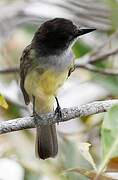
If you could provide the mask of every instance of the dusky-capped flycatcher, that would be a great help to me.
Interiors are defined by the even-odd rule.
[[[69,20],[62,18],[56,18],[43,23],[34,35],[33,39],[30,45],[27,46],[24,50],[22,56],[20,60],[20,83],[21,89],[23,93],[25,102],[28,105],[30,101],[33,102],[33,96],[35,99],[35,106],[37,114],[47,113],[53,111],[53,107],[58,88],[63,85],[64,81],[68,78],[68,76],[74,67],[74,61],[72,55],[71,47],[74,41],[80,36],[96,29],[80,29]],[[58,151],[58,145],[55,125],[47,125],[43,126],[37,127],[37,139],[36,144],[37,152],[40,158],[45,159],[50,157],[54,157]],[[56,108],[59,109],[59,107]]]

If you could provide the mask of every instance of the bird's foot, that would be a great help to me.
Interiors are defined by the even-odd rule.
[[[62,119],[62,113],[61,108],[59,104],[59,102],[57,98],[58,97],[55,97],[57,105],[56,109],[55,110],[55,115],[57,118],[57,124],[59,124],[59,123]]]

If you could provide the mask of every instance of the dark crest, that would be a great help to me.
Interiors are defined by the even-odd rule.
[[[48,52],[52,54],[57,53],[57,51],[63,50],[67,48],[70,44],[77,36],[78,29],[77,28],[72,22],[72,21],[62,18],[56,18],[52,20],[50,20],[48,21],[41,25],[41,26],[35,34],[33,40],[34,43],[36,47],[41,48],[46,52],[44,53]]]

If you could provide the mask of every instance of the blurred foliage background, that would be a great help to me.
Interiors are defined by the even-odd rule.
[[[63,17],[71,19],[80,26],[87,26],[97,28],[96,32],[87,35],[76,42],[73,49],[76,58],[80,58],[88,53],[96,52],[96,49],[102,46],[98,51],[108,52],[113,48],[118,47],[118,1],[116,0],[99,1],[87,0],[57,0],[28,0],[24,1],[8,0],[0,0],[0,7],[0,71],[5,68],[19,67],[19,60],[23,50],[31,41],[34,33],[41,23],[48,19],[55,17]],[[67,180],[84,180],[88,179],[82,171],[79,173],[76,171],[69,171],[69,169],[74,168],[92,170],[94,164],[98,167],[101,163],[103,159],[103,148],[101,142],[101,128],[104,117],[104,113],[74,120],[67,123],[62,123],[57,126],[59,143],[59,153],[56,158],[43,161],[36,158],[34,150],[35,144],[35,129],[30,129],[6,134],[0,136],[0,179],[5,180]],[[58,95],[60,101],[61,107],[70,107],[87,103],[98,100],[113,99],[118,97],[118,76],[106,75],[95,73],[81,68],[76,70],[60,90]],[[31,108],[25,106],[22,94],[19,85],[19,74],[17,73],[0,73],[0,93],[5,99],[8,105],[8,108],[0,107],[0,121],[26,116],[32,113]],[[118,69],[118,56],[117,54],[101,61],[97,61],[94,65],[99,68],[105,69],[107,68]],[[92,160],[87,161],[88,151],[83,155],[80,149],[80,145],[84,149],[84,145],[79,143],[88,143],[92,144],[89,149]]]

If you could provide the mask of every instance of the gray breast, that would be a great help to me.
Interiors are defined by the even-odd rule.
[[[49,67],[54,69],[58,71],[62,71],[67,68],[72,64],[73,58],[73,54],[71,50],[66,50],[68,51],[64,51],[62,54],[58,55],[52,55],[45,57],[41,57],[37,59],[38,62],[42,68],[49,68]]]

